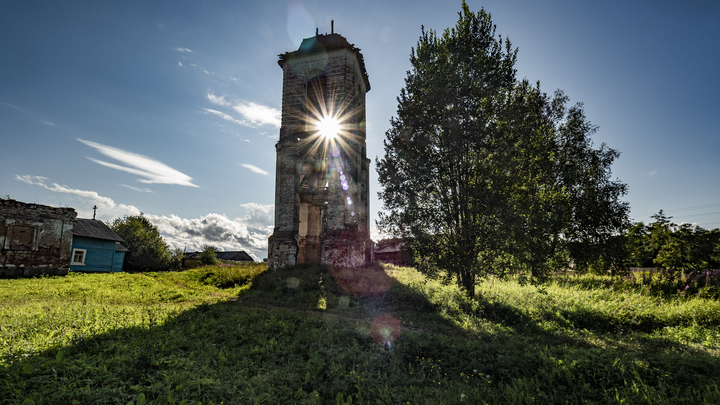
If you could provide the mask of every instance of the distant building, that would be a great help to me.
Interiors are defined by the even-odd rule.
[[[124,254],[129,250],[122,245],[124,241],[103,222],[92,219],[74,219],[72,253],[70,260],[70,269],[74,271],[95,272],[119,272],[123,270]]]
[[[254,259],[250,255],[243,251],[216,251],[215,255],[218,260],[228,261],[247,262],[254,262]],[[193,268],[198,267],[198,256],[203,252],[199,252],[187,252],[183,254],[183,268]]]
[[[375,257],[375,261],[394,264],[397,265],[408,265],[412,262],[411,254],[406,242],[401,239],[384,239],[378,242],[377,242],[374,253]]]
[[[0,199],[0,277],[24,277],[44,275],[66,275],[69,270],[71,248],[73,237],[74,220],[77,214],[73,208],[58,208],[37,204],[25,203],[9,199]]]

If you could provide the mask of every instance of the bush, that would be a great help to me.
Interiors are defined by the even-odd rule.
[[[216,256],[216,248],[212,246],[205,245],[202,252],[198,255],[198,263],[200,266],[211,265],[215,265],[220,263]]]
[[[124,240],[123,245],[129,250],[125,256],[125,269],[131,271],[158,271],[179,270],[182,256],[172,255],[168,246],[160,234],[157,227],[141,214],[136,216],[126,216],[122,218],[118,218],[109,224],[110,228]]]

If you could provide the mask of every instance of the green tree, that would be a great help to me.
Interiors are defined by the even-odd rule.
[[[694,270],[720,267],[720,229],[707,230],[701,227],[685,223],[678,225],[670,221],[672,217],[666,216],[662,210],[651,216],[655,221],[646,226],[641,222],[633,224],[628,230],[626,234],[627,245],[631,254],[631,264],[642,267],[658,267],[664,269],[675,269],[685,272]]]
[[[508,39],[496,38],[490,15],[483,10],[473,14],[464,2],[456,26],[439,36],[433,31],[423,31],[410,59],[412,66],[399,97],[397,116],[391,119],[391,128],[386,132],[385,155],[377,164],[384,205],[378,224],[383,231],[409,240],[418,269],[430,277],[444,276],[447,282],[454,278],[473,297],[477,280],[490,274],[506,275],[509,271],[519,271],[524,280],[542,281],[550,270],[567,266],[570,260],[582,269],[599,260],[619,265],[623,242],[616,238],[626,226],[627,204],[618,200],[626,191],[626,185],[610,179],[610,165],[618,152],[603,146],[599,149],[592,148],[591,136],[597,128],[587,123],[581,103],[567,109],[567,98],[560,91],[550,98],[526,81],[516,81],[515,63],[517,52]]]
[[[122,218],[117,218],[108,226],[124,240],[124,245],[129,250],[125,256],[125,268],[130,271],[159,271],[176,270],[180,268],[181,258],[177,255],[172,255],[168,246],[160,234],[157,227],[141,214],[136,216],[126,216]]]
[[[653,260],[655,257],[650,250],[650,227],[646,226],[643,222],[638,222],[632,224],[628,229],[625,236],[627,240],[626,242],[629,255],[629,261],[631,266],[650,268],[655,266]]]
[[[220,263],[216,256],[216,248],[209,245],[204,245],[202,251],[198,257],[198,264],[202,266],[205,265],[214,265]]]
[[[715,254],[715,249],[720,241],[720,230],[715,229],[711,231],[706,230],[701,227],[685,223],[663,232],[663,238],[656,237],[655,240],[663,240],[662,244],[656,242],[657,254],[653,261],[658,267],[665,269],[676,269],[685,272],[702,269],[706,269],[717,266]],[[656,236],[651,233],[651,237]]]

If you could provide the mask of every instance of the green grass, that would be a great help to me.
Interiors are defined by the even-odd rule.
[[[215,404],[361,403],[365,404],[592,403],[720,403],[720,303],[714,299],[645,294],[620,285],[619,279],[594,276],[558,276],[542,291],[510,281],[489,280],[478,287],[478,300],[468,300],[457,287],[426,280],[412,269],[389,266],[356,271],[310,267],[268,273],[262,264],[241,266],[212,266],[174,273],[72,274],[66,277],[0,280],[0,404],[128,403]]]

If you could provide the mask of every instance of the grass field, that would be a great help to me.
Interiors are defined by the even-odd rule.
[[[670,294],[620,278],[558,275],[542,290],[511,281],[488,280],[478,287],[478,300],[468,300],[456,287],[425,280],[413,269],[388,266],[355,271],[309,267],[282,272],[267,272],[262,264],[239,266],[214,266],[173,273],[74,274],[55,278],[0,280],[0,404],[305,404],[448,404],[615,403],[638,404],[675,403],[720,403],[720,301],[700,295]]]

